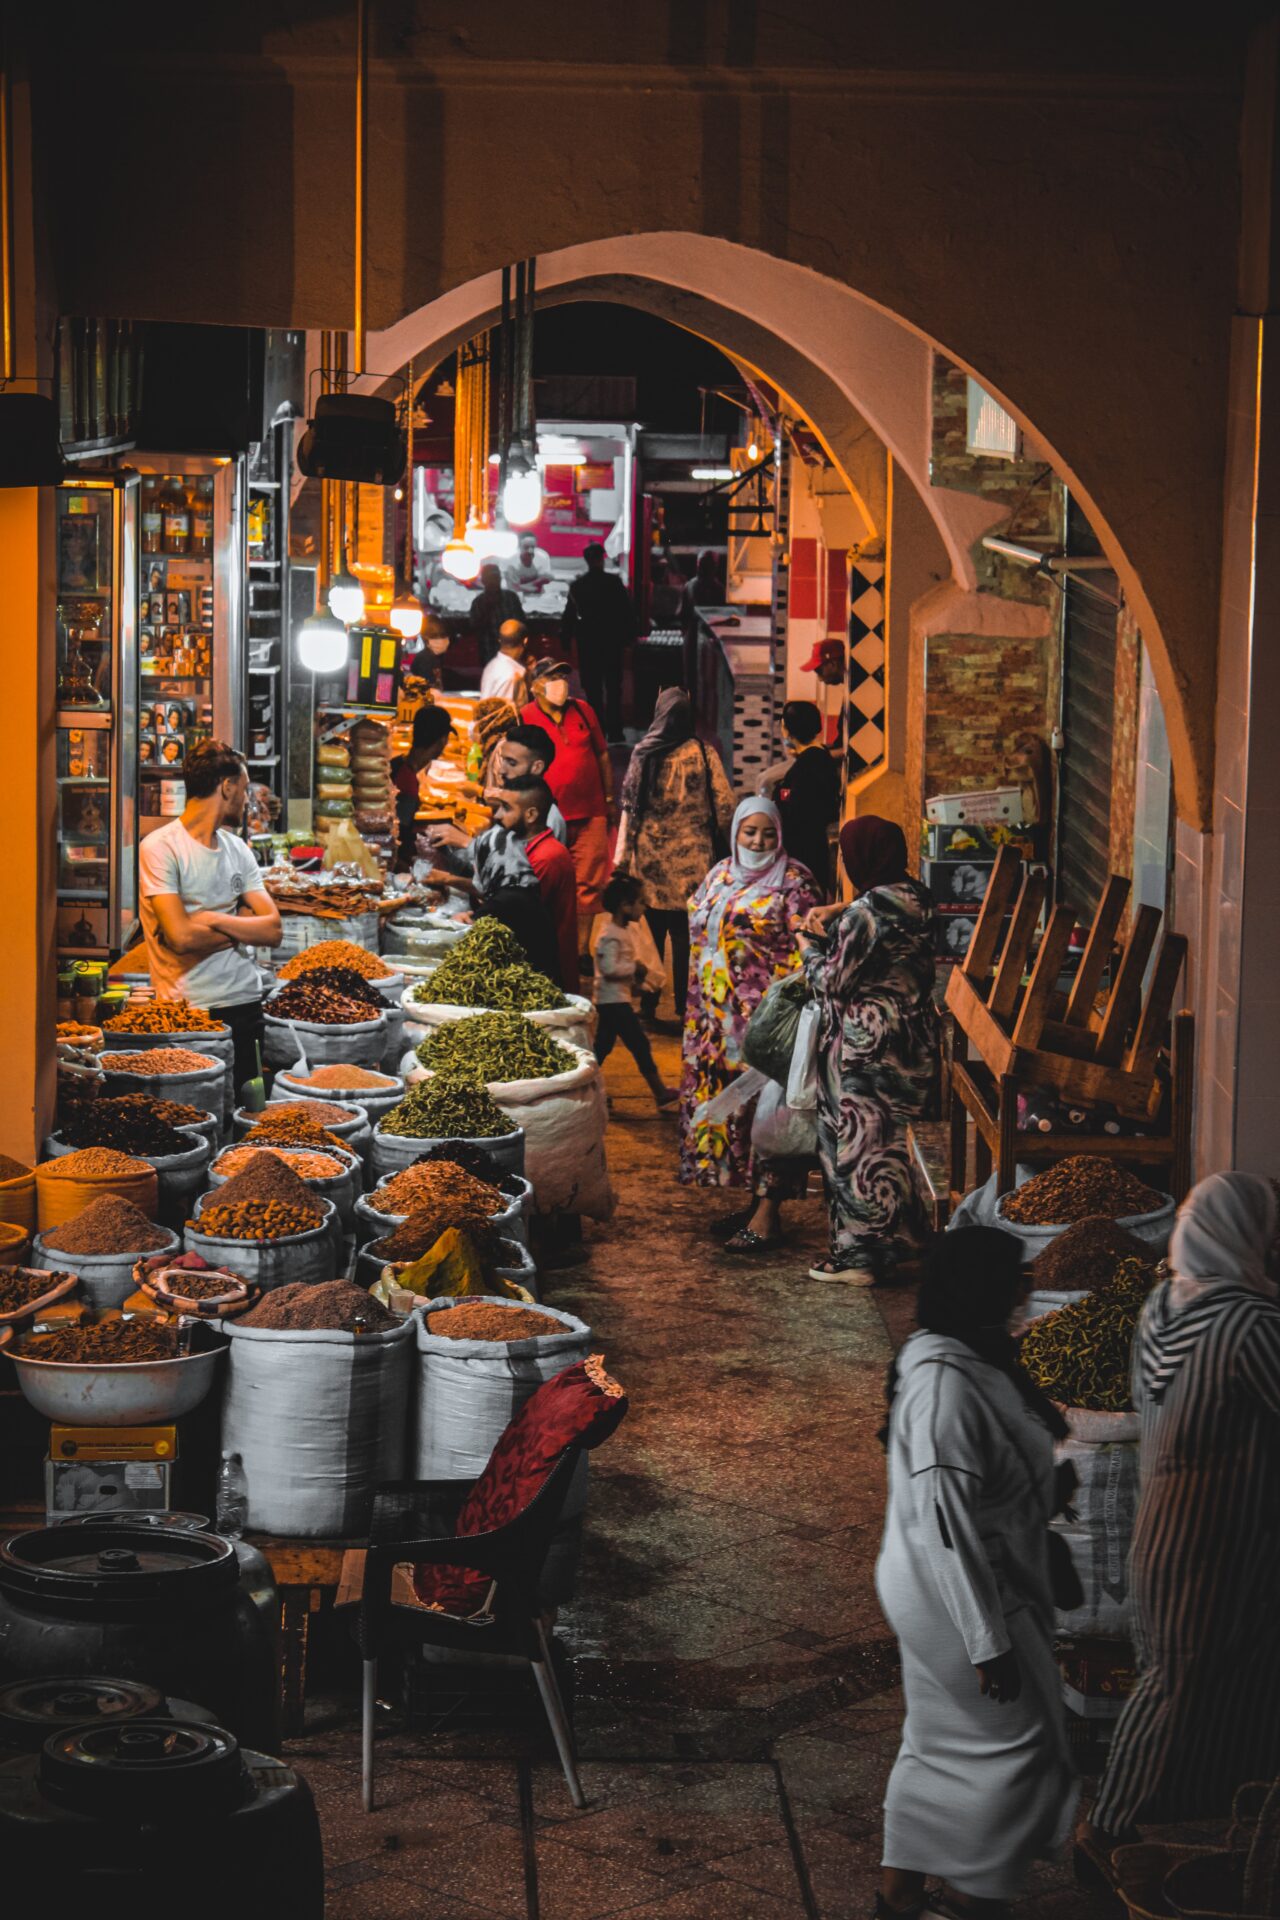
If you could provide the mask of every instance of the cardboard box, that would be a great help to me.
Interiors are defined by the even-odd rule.
[[[1062,1678],[1064,1702],[1072,1712],[1085,1719],[1116,1719],[1138,1681],[1133,1651],[1127,1642],[1090,1639],[1080,1639],[1060,1644],[1056,1653]]]
[[[937,795],[926,800],[926,818],[932,823],[951,825],[966,823],[991,824],[1002,823],[1023,825],[1024,802],[1020,787],[1002,787],[994,789]]]
[[[935,924],[935,951],[939,957],[955,962],[963,961],[977,923],[977,907],[953,906],[938,908]]]
[[[170,1507],[170,1461],[138,1458],[116,1460],[60,1459],[49,1457],[45,1465],[46,1516],[51,1522],[68,1514],[122,1509],[160,1511]]]

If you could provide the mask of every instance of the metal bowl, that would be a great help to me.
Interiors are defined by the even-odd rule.
[[[210,1392],[222,1348],[164,1360],[109,1364],[92,1364],[43,1361],[9,1350],[23,1394],[40,1414],[58,1424],[116,1426],[167,1424],[195,1408]]]

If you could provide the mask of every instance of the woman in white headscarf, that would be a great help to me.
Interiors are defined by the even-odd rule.
[[[1277,1199],[1269,1181],[1232,1171],[1202,1181],[1181,1206],[1168,1252],[1171,1277],[1152,1291],[1134,1340],[1132,1399],[1141,1416],[1141,1492],[1130,1560],[1140,1678],[1120,1720],[1090,1822],[1077,1833],[1079,1863],[1106,1873],[1112,1848],[1135,1837],[1138,1826],[1225,1815],[1241,1782],[1280,1775],[1280,1308],[1268,1269],[1277,1229]]]
[[[770,984],[801,965],[797,936],[800,923],[822,897],[809,871],[788,857],[782,844],[780,816],[772,801],[753,796],[738,805],[730,830],[731,855],[713,867],[690,900],[690,974],[683,1047],[680,1128],[680,1179],[686,1184],[754,1189],[758,1202],[724,1223],[734,1232],[733,1251],[760,1252],[779,1242],[778,1203],[796,1184],[783,1161],[754,1167],[750,1136],[756,1102],[753,1098],[725,1119],[708,1119],[704,1108],[746,1069],[741,1049],[747,1023]]]

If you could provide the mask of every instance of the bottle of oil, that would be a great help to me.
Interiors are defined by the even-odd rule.
[[[191,499],[191,534],[190,551],[196,555],[208,555],[212,553],[213,543],[213,494],[214,484],[212,476],[201,476],[196,479]]]
[[[164,551],[170,554],[185,555],[191,550],[191,513],[183,480],[175,475],[169,480],[164,499],[163,519]]]
[[[155,476],[143,478],[141,509],[141,551],[147,554],[160,553],[163,549],[163,508],[159,480]]]

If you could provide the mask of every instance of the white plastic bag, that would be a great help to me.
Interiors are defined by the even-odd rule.
[[[792,1107],[783,1088],[776,1082],[769,1080],[760,1096],[752,1123],[751,1142],[756,1152],[769,1158],[796,1158],[817,1155],[817,1131],[816,1112]]]
[[[801,1011],[785,1092],[786,1106],[797,1111],[812,1111],[816,1109],[818,1081],[817,1060],[821,1010],[817,1001],[810,1001]]]

